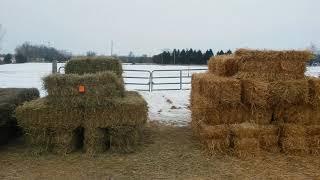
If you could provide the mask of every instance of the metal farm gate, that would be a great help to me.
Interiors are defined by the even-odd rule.
[[[193,73],[207,71],[207,68],[198,68],[196,69],[181,69],[159,70],[154,70],[150,71],[146,70],[124,70],[124,77],[125,85],[130,89],[141,91],[150,91],[148,92],[157,91],[182,90],[189,90],[191,83],[191,78]],[[136,74],[138,75],[131,75]]]
[[[145,70],[130,70],[128,69],[124,70],[123,76],[126,87],[130,90],[143,91],[150,91],[148,92],[157,91],[182,90],[189,90],[191,83],[191,78],[193,73],[207,71],[207,68],[191,68],[189,69],[180,69],[158,70],[151,70],[153,71]],[[64,67],[60,67],[58,70],[59,73],[63,73]]]

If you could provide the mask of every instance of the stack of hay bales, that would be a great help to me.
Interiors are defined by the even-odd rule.
[[[209,148],[212,153],[218,152],[225,153],[233,153],[237,155],[254,155],[259,154],[262,150],[272,152],[279,152],[299,154],[311,153],[316,155],[320,150],[320,134],[319,130],[320,118],[320,80],[315,78],[308,78],[304,76],[306,64],[311,58],[311,53],[304,51],[264,51],[240,49],[231,55],[211,57],[208,65],[210,70],[206,73],[198,74],[194,74],[192,78],[191,106],[192,110],[192,125],[195,133],[205,145]]]
[[[16,107],[26,101],[29,101],[35,99],[39,97],[39,92],[38,90],[33,88],[29,89],[21,88],[0,88],[0,145],[7,143],[9,139],[17,136],[20,135],[21,131],[19,127],[17,125],[17,121],[14,114]]]
[[[128,152],[133,151],[140,141],[141,137],[141,130],[147,119],[147,105],[143,98],[137,93],[125,91],[122,75],[122,68],[119,60],[107,58],[87,58],[71,60],[67,63],[65,69],[66,74],[57,74],[48,76],[43,79],[44,83],[44,87],[48,93],[47,97],[27,103],[17,109],[17,115],[20,125],[28,130],[30,144],[39,146],[45,150],[63,154],[69,153],[79,149],[83,149],[88,153],[100,153],[109,150]]]

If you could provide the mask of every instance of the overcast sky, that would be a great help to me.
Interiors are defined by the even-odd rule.
[[[7,29],[2,46],[3,52],[13,52],[16,46],[26,41],[36,44],[43,44],[49,41],[51,45],[59,49],[65,49],[75,54],[84,53],[90,50],[95,51],[100,54],[110,54],[110,41],[114,40],[114,52],[119,55],[126,55],[132,50],[136,55],[145,54],[151,55],[159,52],[163,49],[184,48],[205,49],[212,48],[216,53],[217,49],[234,49],[244,47],[252,48],[283,49],[300,49],[305,48],[312,42],[320,46],[320,0],[183,0],[60,0],[0,0],[0,23]]]

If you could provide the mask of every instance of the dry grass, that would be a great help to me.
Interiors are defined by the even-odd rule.
[[[248,158],[244,160],[234,157],[219,155],[208,156],[206,152],[202,150],[201,145],[193,137],[189,127],[170,127],[159,125],[150,124],[148,128],[144,133],[146,138],[140,149],[134,153],[125,155],[119,154],[106,154],[93,156],[87,156],[81,153],[76,153],[65,156],[45,155],[34,155],[25,149],[24,145],[16,143],[0,149],[0,164],[1,168],[0,175],[1,179],[215,179],[316,179],[320,177],[320,158],[312,156],[305,157],[275,154],[263,154],[258,158]]]

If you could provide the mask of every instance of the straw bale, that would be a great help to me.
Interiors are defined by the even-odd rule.
[[[256,108],[252,108],[244,107],[243,110],[243,122],[254,123],[254,124],[265,125],[270,124],[272,120],[272,113],[273,113],[271,109]]]
[[[231,105],[238,104],[241,102],[241,88],[240,81],[236,79],[232,78],[219,77],[208,73],[200,73],[194,75],[193,80],[198,81],[195,79],[199,79],[199,94],[201,94],[206,98],[208,99],[206,100],[214,103],[211,103],[217,106],[221,104],[227,105]]]
[[[274,125],[263,125],[265,126],[260,126],[260,131],[258,139],[259,139],[260,148],[269,152],[274,152],[272,153],[278,152],[280,151],[279,142],[279,130],[278,126]]]
[[[227,77],[232,76],[238,71],[237,60],[233,55],[222,55],[220,56],[215,56],[210,59],[208,63],[209,72],[214,74],[218,76],[225,76]]]
[[[293,74],[280,72],[278,73],[274,73],[258,72],[260,71],[254,72],[245,72],[239,71],[238,73],[234,75],[234,78],[241,79],[252,79],[260,81],[265,81],[269,82],[278,81],[287,81],[300,79],[304,79],[306,78],[304,74]]]
[[[123,69],[122,71],[122,66],[119,59],[114,58],[110,57],[83,57],[85,58],[81,58],[73,59],[67,62],[65,66],[65,73],[68,74],[79,74],[81,75],[87,73],[95,73],[105,71],[110,71],[114,72],[117,76],[121,77],[122,75]]]
[[[109,106],[100,106],[92,108],[85,108],[85,112],[83,115],[85,121],[84,123],[86,127],[95,128],[99,128],[97,127],[104,128],[114,126],[120,126],[124,125],[126,126],[143,124],[147,122],[148,109],[146,101],[142,98],[143,97],[136,92],[127,91],[123,98],[114,99]]]
[[[307,104],[309,99],[309,94],[308,81],[306,80],[296,80],[294,81],[284,81],[272,82],[271,85],[271,95],[273,104],[278,106],[299,105]]]
[[[203,122],[199,122],[197,127],[194,128],[198,128],[198,133],[199,131],[200,138],[207,139],[223,139],[227,138],[228,139],[230,135],[230,130],[228,125],[214,125],[216,126],[209,125]]]
[[[315,155],[319,155],[320,153],[320,135],[315,135],[317,136],[313,136],[307,137],[307,142],[309,146],[310,152],[311,154]]]
[[[319,107],[320,105],[320,79],[318,78],[310,78],[308,81],[309,84],[310,102],[314,107]]]
[[[306,137],[307,135],[307,131],[306,126],[300,125],[289,123],[284,123],[286,124],[282,124],[280,128],[280,136],[286,138],[293,138],[298,137],[296,138],[302,137]]]
[[[289,61],[295,61],[306,62],[310,61],[313,56],[311,52],[309,51],[297,51],[291,50],[283,51],[263,50],[240,49],[239,49],[235,51],[235,55],[236,57],[240,57],[246,60],[261,61],[268,61],[273,60],[284,61],[288,60]]]
[[[309,153],[309,149],[308,144],[306,138],[307,137],[288,137],[284,138],[281,138],[280,142],[282,150],[284,153],[296,155],[304,155]]]
[[[205,103],[201,103],[199,96],[196,96],[192,108],[191,106],[192,114],[191,112],[192,118],[193,120],[197,121],[201,120],[206,123],[210,125],[231,124],[240,123],[244,122],[244,113],[243,108],[241,105],[235,106],[226,106],[212,107],[212,106]]]
[[[301,125],[305,125],[320,124],[320,111],[314,109],[308,105],[295,105],[297,106],[283,107],[276,107],[274,111],[274,121],[279,124],[282,123],[291,123]]]
[[[37,147],[42,152],[48,152],[52,151],[53,145],[52,140],[54,135],[54,131],[52,129],[46,128],[29,127],[24,129],[25,133],[25,139],[27,144],[32,147]]]
[[[205,145],[208,150],[210,154],[223,153],[228,153],[230,150],[230,139],[228,138],[225,138],[221,139],[205,139],[204,142],[205,140]]]
[[[320,136],[320,125],[313,125],[309,126],[306,126],[306,132],[307,136]]]
[[[80,106],[96,106],[103,105],[106,103],[108,103],[111,98],[120,97],[124,96],[124,87],[123,80],[111,72],[102,72],[104,73],[90,74],[80,75],[72,74],[64,75],[60,74],[56,74],[48,76],[43,79],[44,83],[44,87],[48,93],[48,100],[52,103],[61,106],[73,106],[71,107]],[[85,92],[81,93],[78,89],[80,85],[85,86]]]
[[[241,158],[252,157],[259,155],[261,150],[259,144],[259,140],[256,138],[231,138],[231,140],[232,154],[236,156]]]
[[[82,124],[83,120],[83,109],[79,108],[70,108],[72,107],[67,108],[50,105],[45,97],[40,99],[31,101],[24,104],[16,109],[16,115],[19,126],[26,128],[32,127],[43,128],[55,128],[72,129],[78,127]]]
[[[61,129],[55,129],[54,134],[52,138],[52,143],[53,145],[52,152],[59,154],[67,154],[71,153],[75,151],[79,148],[78,145],[82,139],[79,138],[79,134],[76,133],[74,129],[67,129],[69,130]]]
[[[231,134],[236,138],[242,139],[245,138],[258,138],[260,131],[260,127],[258,125],[251,123],[240,123],[242,124],[237,124],[231,125]]]
[[[270,83],[262,81],[253,80],[249,80],[245,79],[246,80],[241,80],[242,90],[242,99],[243,103],[248,105],[252,107],[253,108],[269,108],[271,104],[270,99]]]

